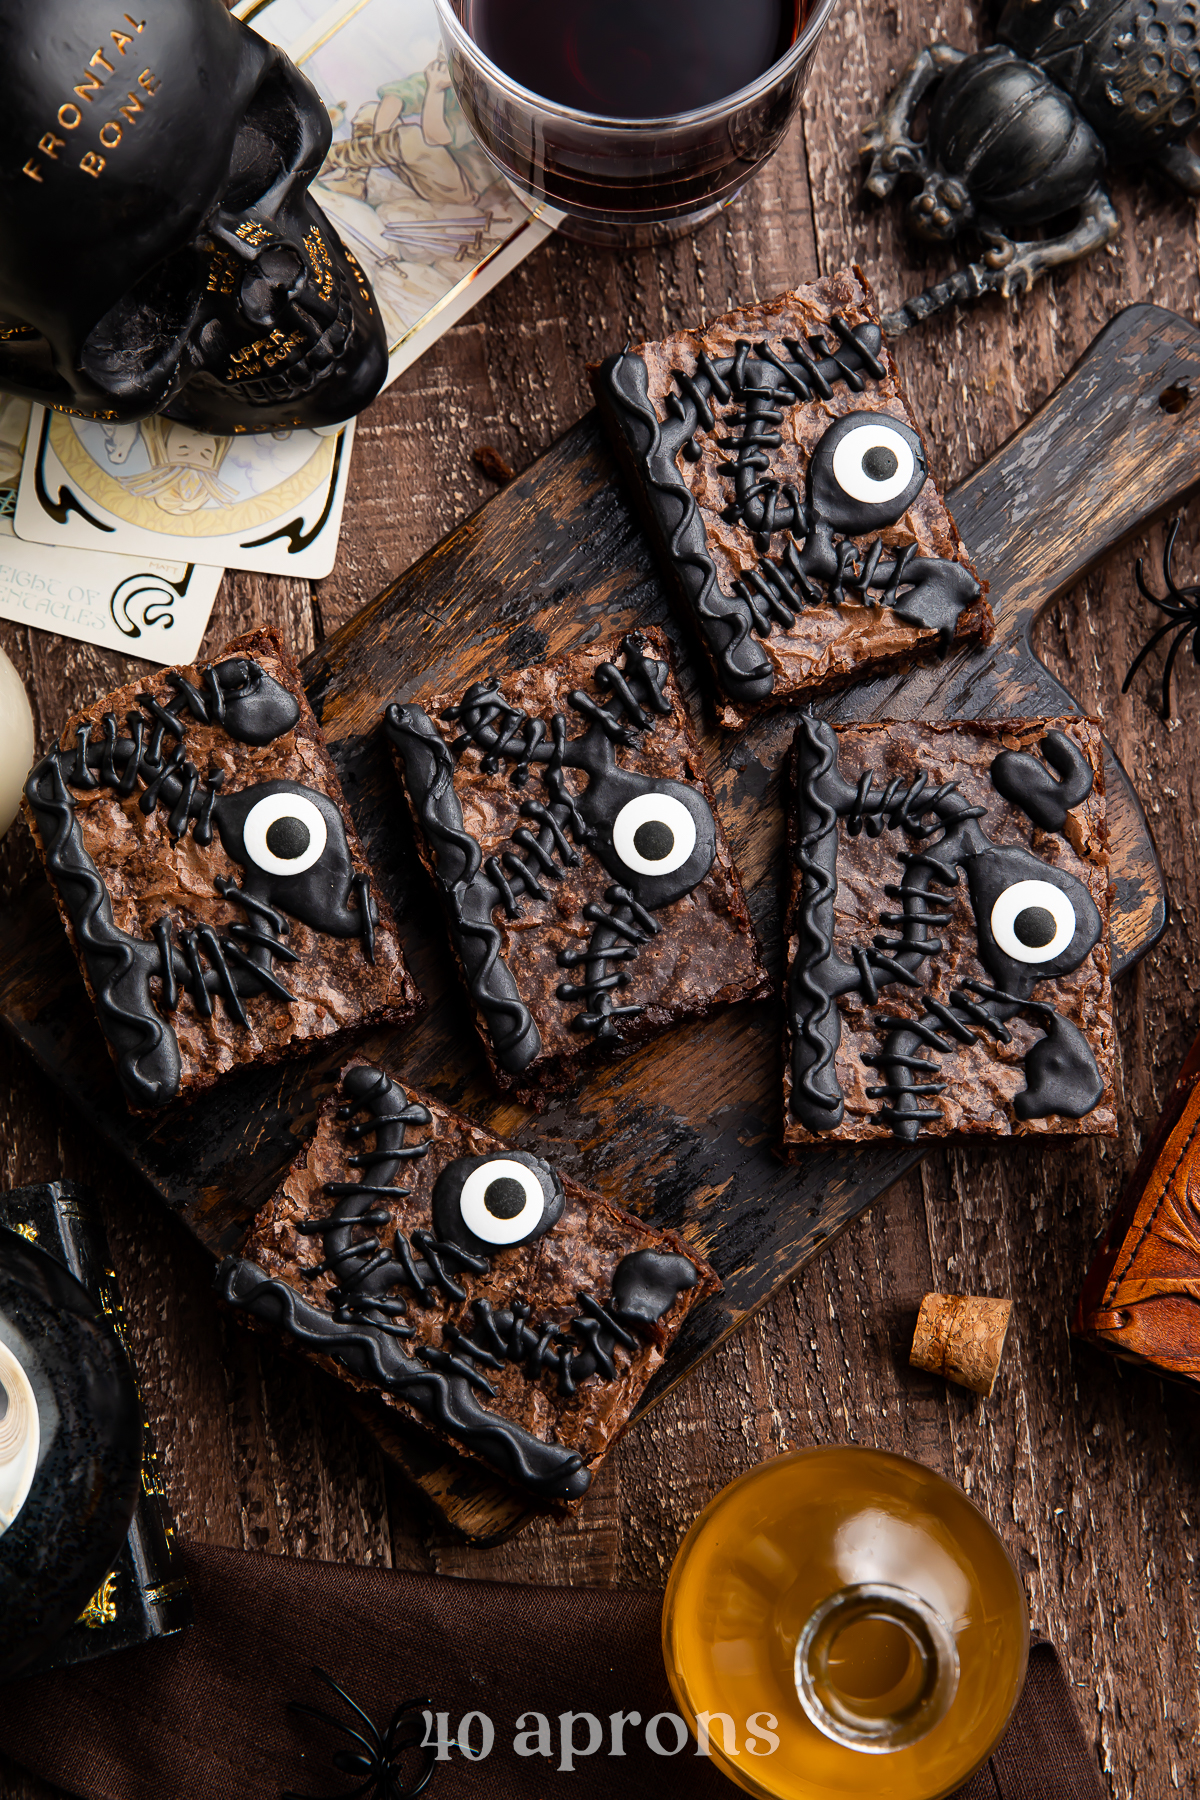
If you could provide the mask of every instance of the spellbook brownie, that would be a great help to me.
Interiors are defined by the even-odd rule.
[[[836,728],[805,714],[794,735],[789,830],[792,860],[788,947],[785,1144],[793,1149],[833,1139],[1083,1132],[1113,1135],[1113,1029],[1108,936],[1109,880],[1101,735],[1087,719],[915,722]]]
[[[67,722],[57,748],[36,765],[26,784],[26,810],[129,1104],[146,1112],[203,1087],[243,1064],[271,1060],[356,1025],[406,1020],[420,1003],[407,974],[390,912],[377,896],[330,757],[293,662],[273,632],[261,629],[234,640],[212,661],[166,670],[105,696]]]
[[[539,1498],[570,1502],[586,1492],[599,1459],[621,1429],[691,1306],[720,1287],[714,1272],[673,1234],[655,1230],[557,1174],[549,1164],[399,1085],[378,1068],[355,1062],[342,1071],[342,1095],[324,1103],[314,1135],[256,1221],[241,1253],[222,1264],[217,1284],[225,1299],[319,1357],[358,1389],[415,1415],[438,1434]]]
[[[990,639],[992,612],[930,471],[927,445],[908,404],[865,278],[857,267],[656,343],[635,344],[591,371],[596,395],[619,458],[630,475],[667,574],[709,657],[721,695],[721,722],[736,726],[761,709],[887,671],[954,643]]]
[[[418,832],[419,850],[439,889],[457,958],[494,1076],[532,1106],[543,1105],[587,1064],[674,1024],[762,991],[765,981],[746,907],[660,633],[649,632],[579,650],[554,662],[387,710],[385,723]]]

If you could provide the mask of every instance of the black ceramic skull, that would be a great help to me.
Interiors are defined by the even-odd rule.
[[[369,283],[307,193],[332,138],[330,120],[315,90],[284,55],[230,15],[220,0],[142,0],[134,13],[109,0],[4,0],[0,22],[0,387],[80,416],[125,421],[163,412],[205,431],[224,433],[334,424],[360,411],[376,394],[386,373],[386,343]]]

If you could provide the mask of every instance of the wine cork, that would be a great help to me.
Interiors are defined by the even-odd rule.
[[[993,1390],[1012,1310],[1010,1300],[958,1295],[927,1294],[921,1302],[910,1358],[911,1365],[940,1375],[987,1397]]]

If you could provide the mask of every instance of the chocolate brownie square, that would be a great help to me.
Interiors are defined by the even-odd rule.
[[[1101,734],[1088,719],[910,722],[836,728],[805,714],[793,738],[789,830],[792,858],[788,947],[784,1145],[794,1149],[828,1140],[1071,1133],[1114,1134],[1114,1046],[1108,931],[1110,892]]]
[[[541,1500],[570,1501],[580,1498],[692,1306],[720,1287],[714,1272],[674,1234],[653,1229],[559,1175],[542,1157],[518,1149],[425,1096],[409,1093],[377,1067],[355,1062],[342,1071],[342,1095],[324,1103],[314,1135],[255,1222],[241,1253],[222,1264],[217,1284],[226,1301],[285,1333],[362,1391],[415,1416],[439,1435]]]
[[[909,407],[865,277],[856,267],[656,343],[639,343],[591,370],[596,398],[620,460],[630,476],[666,572],[713,665],[723,723],[737,726],[761,710],[896,668],[950,645],[991,639],[992,611],[932,475],[927,443]]]
[[[259,630],[232,641],[213,661],[169,669],[109,694],[69,719],[56,748],[36,765],[25,786],[26,811],[127,1099],[134,1111],[152,1111],[250,1062],[274,1060],[355,1026],[407,1020],[421,1002],[405,968],[390,910],[371,890],[370,874],[335,771],[294,663],[271,630]]]
[[[720,827],[661,633],[649,632],[578,650],[558,661],[388,709],[385,724],[415,822],[421,856],[435,881],[447,915],[453,946],[495,1079],[531,1106],[542,1107],[587,1066],[674,1024],[762,992],[765,980],[739,879]]]

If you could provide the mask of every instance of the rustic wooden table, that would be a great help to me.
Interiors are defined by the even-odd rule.
[[[1146,804],[1172,892],[1173,920],[1165,939],[1119,987],[1121,1137],[1118,1143],[936,1150],[631,1433],[605,1463],[578,1519],[536,1525],[497,1549],[469,1549],[433,1527],[330,1385],[217,1313],[205,1254],[64,1116],[56,1089],[5,1041],[0,1043],[0,1177],[7,1185],[64,1175],[91,1183],[102,1198],[171,1503],[184,1534],[288,1554],[519,1581],[660,1586],[684,1529],[719,1487],[763,1458],[794,1446],[848,1439],[913,1455],[959,1481],[993,1518],[1024,1575],[1034,1624],[1063,1651],[1081,1717],[1113,1796],[1141,1800],[1192,1789],[1200,1769],[1200,1607],[1191,1542],[1200,1507],[1200,1434],[1195,1397],[1071,1342],[1067,1320],[1094,1242],[1197,1024],[1194,930],[1197,904],[1200,675],[1190,660],[1178,664],[1177,721],[1165,726],[1154,711],[1153,664],[1123,700],[1120,678],[1152,622],[1132,583],[1133,556],[1161,557],[1159,521],[1058,604],[1040,625],[1042,654],[1105,728]],[[318,584],[234,574],[224,580],[205,649],[262,620],[278,623],[303,655],[496,489],[473,458],[488,443],[519,470],[589,407],[584,365],[627,338],[658,334],[859,259],[890,306],[950,266],[922,266],[903,237],[897,209],[862,205],[856,161],[857,131],[927,28],[916,0],[871,15],[848,3],[833,20],[815,64],[805,116],[742,200],[692,241],[621,256],[550,241],[370,409],[359,425],[341,552],[333,577]],[[900,352],[917,412],[926,420],[947,486],[958,480],[1041,402],[1115,310],[1144,298],[1200,318],[1196,209],[1157,181],[1116,180],[1121,235],[1108,251],[1040,286],[1018,311],[996,298],[909,335]],[[918,1300],[931,1288],[1011,1294],[1016,1309],[998,1387],[986,1404],[907,1366]],[[28,683],[44,745],[71,708],[130,676],[128,662],[37,632],[0,624],[0,640]],[[33,847],[19,825],[2,846],[5,898],[34,875]],[[1200,502],[1187,511],[1176,554],[1180,579],[1200,574]],[[966,47],[977,41],[974,11],[952,3],[936,12],[937,34]],[[51,1788],[0,1764],[0,1795],[45,1800]]]

